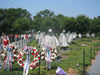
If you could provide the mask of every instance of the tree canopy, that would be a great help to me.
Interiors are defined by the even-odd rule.
[[[51,11],[47,9],[43,10],[39,12],[37,12],[37,13],[34,17],[33,15],[33,20],[32,17],[31,13],[26,10],[27,9],[18,8],[14,9],[16,8],[2,9],[1,7],[0,12],[0,16],[5,13],[7,14],[7,18],[6,20],[1,27],[0,31],[9,32],[10,32],[10,29],[14,29],[15,31],[19,31],[19,29],[24,30],[22,31],[29,30],[31,28],[32,30],[32,28],[36,30],[34,31],[38,31],[39,30],[44,32],[45,31],[49,31],[47,30],[51,28],[52,30],[53,28],[53,31],[58,33],[61,32],[63,31],[61,30],[66,30],[66,32],[70,31],[71,32],[75,32],[85,34],[88,32],[90,32],[95,33],[100,32],[100,18],[99,14],[98,17],[94,17],[94,19],[91,19],[85,15],[79,15],[75,18],[76,17],[71,17],[65,16],[61,14],[55,15],[54,11]]]

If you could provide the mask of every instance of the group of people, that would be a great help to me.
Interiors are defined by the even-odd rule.
[[[3,48],[10,44],[10,39],[9,35],[8,37],[6,33],[2,32],[2,36],[0,38],[0,42],[1,48],[0,46],[1,50],[3,50]],[[31,34],[19,34],[21,35],[15,34],[14,38],[13,39],[17,41],[23,39],[24,40],[25,39],[31,38],[35,37]]]
[[[48,33],[46,36],[44,31],[43,33],[39,31],[38,32],[36,36],[36,40],[40,46],[45,46],[43,45],[49,44],[57,48],[58,46],[62,47],[66,47],[70,45],[69,44],[73,41],[72,40],[76,38],[77,36],[76,32],[72,33],[74,32],[70,33],[70,31],[67,33],[66,34],[64,29],[63,32],[60,34],[59,39],[56,38],[52,31],[52,29],[50,29],[49,28]]]
[[[22,35],[15,34],[15,40],[16,40],[24,39],[33,38],[32,34],[20,34]]]

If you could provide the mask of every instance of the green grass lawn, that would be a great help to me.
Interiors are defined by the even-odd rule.
[[[85,49],[85,52],[87,56],[84,58],[86,58],[85,63],[86,68],[87,66],[91,65],[90,62],[90,57],[89,59],[90,55],[90,48],[94,46],[94,44],[97,44],[95,43],[100,42],[98,41],[100,40],[96,41],[93,40],[98,39],[100,38],[82,38],[76,41],[77,40],[74,40],[72,45],[71,43],[70,46],[67,48],[71,48],[73,49],[68,52],[61,54],[64,55],[68,55],[69,57],[69,58],[62,60],[60,64],[60,62],[55,62],[51,63],[51,68],[53,69],[49,70],[45,70],[46,64],[47,63],[41,63],[41,75],[44,74],[44,75],[47,74],[55,74],[56,72],[57,66],[61,67],[62,69],[68,73],[69,68],[77,69],[79,72],[78,74],[80,75],[82,74],[83,66],[83,49]],[[21,68],[20,67],[16,62],[14,63],[13,64],[13,70],[11,71],[4,71],[3,67],[0,72],[0,75],[22,75],[23,73],[23,69]],[[38,67],[33,70],[30,70],[29,73],[29,75],[39,75],[39,69]],[[34,39],[29,45],[30,46],[34,46],[32,47],[36,46],[34,47],[39,47],[37,43],[36,43]],[[92,50],[92,58],[94,58],[94,57],[93,53],[94,55],[94,50]],[[79,63],[79,67],[76,66],[76,63]],[[86,46],[81,46],[81,44],[86,44]],[[100,43],[99,44],[100,46]],[[97,51],[97,48],[96,49]]]

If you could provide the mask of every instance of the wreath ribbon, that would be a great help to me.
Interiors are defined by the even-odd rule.
[[[4,69],[7,69],[7,65],[9,66],[9,62],[10,62],[10,66],[11,70],[12,70],[12,55],[13,57],[11,50],[12,52],[12,47],[10,46],[6,46],[7,52],[7,57],[4,64]],[[8,64],[7,64],[7,63],[8,63]],[[8,68],[9,68],[9,67],[8,67]]]
[[[34,49],[30,46],[31,47],[26,46],[25,45],[24,50],[26,53],[27,55],[25,64],[24,68],[23,75],[27,75],[29,70],[30,57],[31,50]],[[27,51],[28,52],[26,52],[26,51]]]

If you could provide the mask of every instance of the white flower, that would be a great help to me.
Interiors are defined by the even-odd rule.
[[[36,51],[33,52],[36,53]]]
[[[38,53],[38,57],[40,57],[40,55]]]
[[[13,56],[16,57],[18,56],[14,54]]]
[[[41,56],[41,59],[45,58],[43,57],[45,56]]]
[[[35,61],[35,56],[34,59]]]
[[[30,70],[34,69],[32,68],[34,67],[30,67]]]
[[[32,64],[35,65],[35,63]]]
[[[55,49],[56,54],[57,52],[57,50]]]
[[[22,60],[22,58],[19,59]]]
[[[33,48],[36,49],[36,47]]]
[[[37,58],[35,58],[35,60],[40,60]]]
[[[37,63],[39,63],[39,60],[37,60]]]
[[[21,55],[25,54],[21,52],[20,52]]]
[[[19,63],[20,66],[23,64]]]
[[[1,54],[3,57],[7,55],[4,54]]]
[[[51,57],[51,59],[54,59],[54,57]]]
[[[5,51],[6,51],[6,48],[2,49]]]
[[[43,52],[41,52],[41,55],[45,53]]]
[[[23,62],[24,64],[26,63],[24,62]]]

